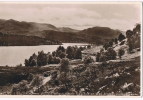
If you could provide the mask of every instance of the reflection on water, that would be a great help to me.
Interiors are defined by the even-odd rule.
[[[34,53],[36,53],[37,55],[38,51],[42,51],[42,49],[45,53],[48,52],[46,53],[50,52],[55,51],[59,45],[42,45],[40,46],[14,46],[4,47],[0,47],[0,66],[7,66],[5,65],[11,66],[15,66],[21,63],[22,64],[24,64],[24,60],[28,58]],[[78,45],[76,46],[85,45],[87,44],[77,43],[63,43],[63,45],[66,49],[68,45],[69,46],[73,46]]]

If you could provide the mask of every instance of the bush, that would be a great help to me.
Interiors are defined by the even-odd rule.
[[[127,39],[127,43],[129,47],[128,51],[130,52],[128,53],[132,53],[132,52],[134,48],[134,42],[132,38],[131,37]]]
[[[105,54],[101,54],[99,58],[99,62],[103,62],[107,61],[107,56]]]
[[[48,64],[48,58],[47,54],[46,54],[42,51],[40,52],[38,52],[37,62],[38,66],[43,66]]]
[[[56,70],[53,70],[51,73],[51,79],[54,80],[57,78],[57,74],[58,75]]]
[[[84,59],[84,64],[88,64],[93,62],[94,61],[91,56],[86,56]]]
[[[141,25],[140,24],[136,24],[136,27],[133,29],[133,33],[136,34],[138,33],[139,35],[141,30]]]
[[[135,37],[134,47],[136,48],[140,48],[140,39],[141,41],[140,36],[139,34],[136,34]]]
[[[65,48],[63,46],[59,46],[56,51],[58,51],[65,52]]]
[[[114,40],[115,44],[118,44],[118,39],[116,37]]]
[[[103,53],[104,51],[104,49],[102,47],[100,50],[100,53]]]
[[[80,49],[78,48],[75,52],[75,57],[73,58],[78,59],[82,59],[82,53]]]
[[[69,59],[67,58],[63,58],[60,63],[60,67],[59,68],[60,72],[68,72],[69,70]]]
[[[30,86],[35,87],[33,86],[38,86],[42,85],[43,79],[41,76],[37,75],[36,75],[32,81],[31,80]]]
[[[35,76],[31,73],[29,73],[27,78],[28,82],[32,81],[34,77]]]
[[[59,64],[61,60],[59,57],[53,57],[53,61],[52,59],[53,63],[54,64]]]
[[[110,47],[114,46],[113,45],[113,41],[110,41],[109,44]]]
[[[74,51],[73,47],[69,46],[68,46],[66,51],[67,57],[67,58],[72,59],[74,58]]]
[[[87,49],[91,49],[91,45],[87,45]]]
[[[47,60],[48,62],[46,63],[50,64],[53,64],[53,56],[50,54],[49,53]]]
[[[100,60],[99,61],[100,57],[100,53],[98,51],[96,57],[96,62],[99,62]]]
[[[125,39],[125,36],[121,33],[118,37],[118,39],[120,42]]]
[[[65,84],[68,79],[67,77],[67,73],[65,72],[61,72],[59,75],[58,79],[60,82],[60,84]]]
[[[28,82],[24,80],[18,83],[19,84],[14,84],[12,87],[11,94],[14,95],[20,95],[18,94],[22,95],[26,95],[29,89],[28,85],[27,87]]]
[[[61,59],[66,57],[66,54],[63,52],[62,51],[59,55],[59,56]]]
[[[25,60],[25,64],[24,62],[25,66],[29,66],[29,62],[26,58]]]
[[[80,46],[79,48],[81,51],[85,50],[85,47]]]
[[[56,52],[54,50],[52,53],[53,58],[54,57],[56,56]]]
[[[115,50],[114,49],[110,47],[111,48],[108,48],[106,53],[105,54],[107,58],[107,60],[115,60],[117,55]]]
[[[33,66],[37,66],[37,55],[35,53],[31,56],[30,57],[27,61],[27,59],[25,59],[25,66],[29,66],[32,67]]]
[[[43,73],[44,78],[45,77],[49,77],[51,74],[51,72],[49,71],[47,71]]]
[[[103,46],[103,47],[106,51],[110,46],[109,43],[105,43]]]
[[[125,53],[124,49],[119,49],[118,54],[119,58],[121,59],[121,58]]]
[[[122,45],[126,44],[125,43],[125,41],[123,41],[119,44]]]
[[[133,31],[129,30],[127,30],[126,33],[126,37],[129,38],[133,35]]]

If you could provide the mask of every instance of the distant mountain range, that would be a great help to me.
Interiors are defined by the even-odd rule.
[[[0,31],[2,34],[6,34],[10,36],[14,36],[19,38],[23,36],[25,36],[25,40],[26,42],[28,38],[29,40],[28,36],[41,38],[45,40],[46,41],[56,41],[56,44],[58,40],[59,44],[61,42],[85,42],[98,44],[102,44],[106,42],[111,39],[116,38],[121,32],[119,30],[115,30],[107,27],[94,27],[82,30],[78,30],[67,27],[57,27],[51,24],[39,23],[32,22],[18,21],[12,19],[8,20],[0,19]],[[5,42],[6,37],[5,39],[1,42]],[[2,38],[1,36],[0,34],[0,38]],[[2,37],[4,38],[4,36]],[[24,42],[24,39],[23,40]],[[36,39],[35,40],[36,42]]]

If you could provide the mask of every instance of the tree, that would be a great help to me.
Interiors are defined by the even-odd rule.
[[[84,59],[84,64],[89,64],[93,62],[94,61],[91,56],[86,56]]]
[[[121,58],[125,53],[124,49],[120,48],[118,51],[118,55],[120,59],[121,59]]]
[[[91,45],[87,45],[87,49],[90,49],[91,47]]]
[[[48,63],[48,64],[52,64],[53,62],[53,57],[50,53],[48,56],[48,61],[47,59]]]
[[[125,39],[125,36],[121,33],[118,37],[118,39],[120,42]]]
[[[74,56],[74,51],[73,47],[69,46],[68,46],[66,51],[67,57],[67,58],[72,59]]]
[[[136,24],[135,28],[133,29],[133,33],[136,34],[138,33],[139,34],[141,29],[141,25],[140,24]]]
[[[80,48],[78,48],[75,52],[75,59],[82,59],[82,53]]]
[[[63,46],[59,46],[56,51],[60,51],[61,50],[63,52],[65,52],[65,48]]]
[[[133,35],[133,31],[129,30],[127,30],[126,33],[126,37],[129,38]]]
[[[24,62],[25,66],[29,66],[29,62],[26,58],[25,60],[25,64]]]
[[[118,44],[118,39],[116,37],[114,41],[115,41],[115,44]]]
[[[30,63],[30,66],[37,66],[37,59],[32,59]]]
[[[105,43],[103,46],[103,47],[106,51],[110,46],[109,43]]]
[[[66,57],[66,56],[65,52],[61,52],[59,55],[59,56],[61,59]]]
[[[61,59],[58,57],[53,57],[53,64],[59,64]]]
[[[34,66],[37,66],[37,55],[35,53],[31,56],[30,57],[27,61],[27,59],[25,59],[25,66],[32,66],[30,67]]]
[[[56,52],[54,50],[52,53],[53,58],[54,57],[56,56]]]
[[[60,72],[68,72],[69,70],[69,59],[67,58],[63,58],[61,61],[59,69]]]
[[[117,55],[115,50],[113,48],[109,47],[107,50],[106,54],[104,55],[106,55],[108,60],[115,60]]]
[[[105,58],[107,58],[105,54],[103,53],[102,53],[99,58],[99,62],[106,62],[107,59]]]
[[[81,46],[78,48],[82,51],[86,48],[83,47]]]
[[[113,45],[113,41],[110,41],[109,44],[110,47],[114,46]]]
[[[104,49],[102,47],[100,50],[100,53],[103,53],[104,51]]]
[[[96,57],[96,62],[99,62],[100,54],[98,51]]]
[[[129,53],[133,53],[132,52],[135,47],[135,41],[137,40],[134,39],[134,35],[132,36],[131,37],[127,39],[127,43],[129,47],[128,51],[129,49]],[[140,40],[139,38],[138,40]]]
[[[42,52],[38,52],[37,62],[38,66],[43,66],[47,64],[48,63],[48,59],[47,54],[44,53],[44,51],[40,51]]]

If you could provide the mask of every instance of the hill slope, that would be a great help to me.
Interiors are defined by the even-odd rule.
[[[82,30],[81,31],[73,29],[66,27],[61,27],[59,28],[53,25],[49,24],[39,23],[31,22],[17,21],[12,19],[8,20],[5,20],[1,19],[0,22],[0,32],[4,33],[5,34],[17,35],[32,36],[36,36],[50,40],[54,40],[64,42],[83,42],[94,43],[100,45],[98,44],[103,44],[111,39],[115,38],[116,37],[120,34],[120,31],[111,29],[107,27],[95,27]]]

